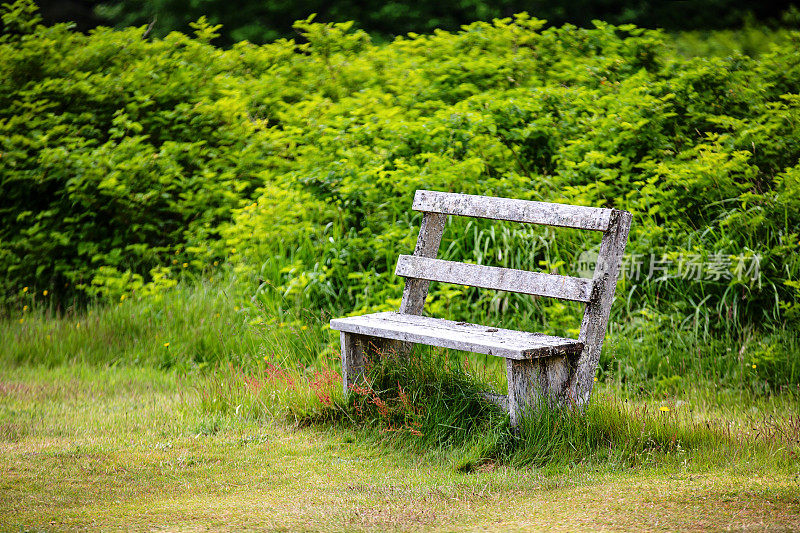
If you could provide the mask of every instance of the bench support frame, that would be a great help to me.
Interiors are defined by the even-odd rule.
[[[512,426],[517,426],[528,409],[536,409],[546,401],[550,407],[560,407],[574,404],[571,386],[577,366],[578,358],[571,355],[562,355],[553,357],[525,360],[506,359],[508,387],[508,410]]]
[[[374,357],[379,357],[392,353],[400,343],[389,339],[341,331],[340,335],[343,390],[346,395],[353,385],[363,383],[370,364]],[[410,350],[410,343],[402,343],[409,345]]]
[[[609,226],[602,238],[593,279],[593,287],[590,299],[586,306],[580,330],[579,340],[585,344],[577,366],[577,371],[571,380],[570,388],[576,403],[581,407],[589,401],[600,356],[613,301],[620,269],[632,219],[631,213],[613,209],[609,221]]]
[[[347,394],[352,386],[363,381],[366,370],[366,348],[369,342],[367,337],[342,331],[340,333],[341,355],[343,386],[344,393]]]

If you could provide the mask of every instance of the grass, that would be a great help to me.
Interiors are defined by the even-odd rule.
[[[280,316],[271,309],[269,313],[262,307],[257,307],[241,294],[235,283],[206,280],[195,284],[187,283],[152,297],[132,297],[113,305],[102,302],[92,304],[84,309],[56,309],[43,303],[2,320],[3,334],[0,338],[0,353],[4,361],[13,365],[43,365],[53,367],[77,362],[95,365],[145,366],[186,371],[232,363],[238,366],[248,366],[265,355],[283,354],[308,364],[312,352],[322,346],[318,324],[312,332],[294,316]]]
[[[742,528],[789,529],[800,527],[800,425],[798,393],[792,388],[766,389],[730,381],[723,387],[703,379],[692,365],[677,385],[657,386],[645,379],[632,383],[623,372],[603,372],[591,406],[582,414],[543,410],[519,432],[511,431],[506,416],[478,397],[489,386],[503,392],[502,364],[458,352],[422,350],[403,365],[376,362],[366,386],[345,398],[340,389],[335,338],[321,319],[242,299],[232,287],[208,283],[181,287],[158,298],[128,299],[113,306],[96,305],[79,314],[38,308],[0,323],[0,529],[251,529],[310,530],[598,529],[661,530]],[[636,340],[622,330],[605,348],[627,366],[636,352]],[[668,332],[661,344],[665,357],[678,358],[685,344],[670,345]]]
[[[228,415],[204,414],[199,407],[204,376],[135,368],[101,368],[77,365],[57,368],[25,367],[0,372],[0,448],[0,529],[60,530],[77,528],[143,530],[244,529],[323,530],[598,529],[630,530],[735,529],[791,529],[800,527],[800,501],[797,468],[735,460],[711,466],[668,462],[623,469],[613,464],[576,464],[554,471],[487,463],[467,473],[436,453],[410,454],[401,446],[379,446],[361,430],[323,426],[301,427]]]
[[[796,415],[797,397],[789,393],[766,396],[743,391],[714,390],[707,384],[670,395],[631,394],[613,384],[599,384],[593,402],[582,412],[543,408],[532,415],[520,432],[512,429],[505,414],[481,396],[489,388],[465,355],[463,359],[448,351],[420,350],[401,364],[388,358],[374,364],[364,385],[354,387],[347,399],[341,395],[339,374],[332,370],[307,369],[303,370],[282,369],[270,364],[255,369],[250,373],[231,369],[209,376],[202,390],[202,408],[209,413],[234,413],[257,420],[279,418],[303,424],[311,423],[340,429],[363,428],[362,437],[379,445],[394,445],[410,453],[435,455],[465,472],[489,464],[544,468],[559,473],[577,464],[633,468],[649,464],[692,464],[710,466],[729,461],[739,464],[756,463],[790,471],[800,452],[800,417]]]

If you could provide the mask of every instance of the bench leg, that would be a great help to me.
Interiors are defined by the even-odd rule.
[[[543,401],[547,400],[550,406],[555,407],[571,404],[574,400],[571,393],[570,383],[577,366],[577,358],[567,355],[527,360],[519,360],[507,359],[508,399],[508,408],[512,426],[516,427],[521,421],[527,409],[536,409]]]
[[[352,333],[340,332],[342,373],[343,383],[343,388],[345,395],[349,392],[350,386],[363,381],[366,361],[365,344],[360,336]]]
[[[366,367],[371,357],[394,353],[399,344],[395,341],[375,337],[344,332],[340,332],[343,389],[346,396],[352,384],[364,383],[364,376],[366,372]]]

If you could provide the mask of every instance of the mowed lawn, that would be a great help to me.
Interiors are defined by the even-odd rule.
[[[204,415],[199,408],[197,382],[202,379],[152,370],[76,367],[4,369],[0,374],[0,530],[249,530],[522,530],[719,530],[776,531],[800,529],[800,480],[796,471],[733,460],[726,464],[695,466],[691,461],[624,468],[612,464],[580,465],[557,471],[512,468],[488,464],[471,473],[459,472],[444,455],[433,452],[421,456],[342,428],[301,427],[285,422],[252,422],[231,416]]]

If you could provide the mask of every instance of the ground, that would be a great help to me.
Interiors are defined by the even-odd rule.
[[[255,422],[231,416],[207,415],[197,409],[197,388],[190,377],[144,369],[95,369],[77,366],[52,369],[24,368],[0,372],[0,530],[56,530],[73,529],[203,531],[230,530],[434,530],[679,531],[716,530],[779,531],[800,529],[800,480],[797,475],[735,460],[709,468],[685,464],[652,464],[635,468],[577,465],[565,471],[512,468],[488,464],[471,473],[462,473],[434,452],[426,456],[412,455],[400,448],[361,439],[359,435],[342,428],[300,427],[290,422]]]

